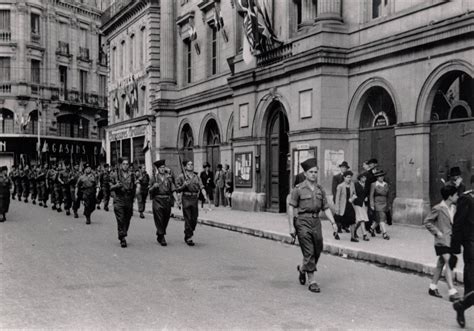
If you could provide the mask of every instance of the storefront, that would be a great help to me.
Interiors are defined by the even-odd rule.
[[[34,137],[2,137],[0,140],[0,159],[3,164],[7,165],[20,164],[24,165],[28,164],[49,163],[66,163],[70,164],[79,163],[88,163],[93,166],[97,166],[101,163],[105,162],[105,156],[102,150],[100,141],[86,141],[51,138],[41,138],[40,143],[40,155],[37,149],[38,139]]]

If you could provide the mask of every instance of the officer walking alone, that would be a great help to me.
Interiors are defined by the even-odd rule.
[[[127,247],[126,237],[127,237],[131,218],[133,214],[133,202],[136,191],[136,181],[135,176],[132,171],[129,170],[129,162],[127,158],[119,158],[120,169],[111,176],[111,191],[113,194],[114,202],[113,200],[114,212],[117,220],[118,236],[122,248]]]
[[[318,168],[316,158],[305,160],[301,165],[305,173],[306,180],[299,184],[292,190],[289,203],[288,216],[289,227],[291,237],[297,234],[303,256],[303,260],[302,267],[298,266],[300,284],[305,286],[307,274],[309,285],[309,291],[319,293],[320,289],[314,278],[314,274],[318,260],[323,249],[323,241],[321,223],[319,216],[319,212],[323,210],[330,221],[333,227],[334,234],[337,235],[338,228],[335,221],[327,200],[325,191],[317,182],[317,178]]]
[[[196,245],[192,239],[197,224],[198,212],[198,204],[199,192],[201,192],[204,197],[204,201],[208,201],[207,195],[200,177],[194,171],[194,166],[192,161],[183,161],[182,164],[184,167],[184,172],[177,177],[176,184],[178,193],[182,193],[182,202],[183,216],[185,220],[184,241],[190,246]]]
[[[84,215],[86,218],[86,224],[91,224],[91,213],[95,210],[96,204],[96,192],[97,180],[95,174],[93,174],[91,168],[89,164],[85,164],[85,173],[81,176],[79,178],[76,185],[76,196],[81,194],[84,205]]]
[[[176,189],[170,177],[166,173],[165,160],[158,160],[153,163],[157,169],[158,173],[153,176],[150,186],[150,197],[152,201],[153,215],[156,228],[157,241],[163,246],[168,246],[165,237],[167,228],[171,213],[171,209],[173,205],[173,197],[177,201]]]

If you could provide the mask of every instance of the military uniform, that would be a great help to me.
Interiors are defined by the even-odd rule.
[[[33,167],[30,171],[28,176],[30,189],[31,195],[31,199],[33,204],[36,204],[37,195],[36,176],[36,167]]]
[[[23,174],[23,169],[21,168],[19,168],[14,172],[13,177],[16,193],[17,198],[20,202],[21,201],[23,192],[22,182],[21,181],[21,177]]]
[[[182,193],[182,206],[183,214],[185,222],[185,231],[184,229],[186,243],[193,235],[197,224],[198,212],[198,202],[199,194],[204,188],[203,184],[199,176],[196,173],[188,174],[180,174],[176,180],[177,192]]]
[[[36,175],[36,184],[39,203],[40,206],[44,206],[46,209],[47,205],[48,195],[46,185],[46,179],[47,169],[44,168],[40,166],[37,168]]]
[[[11,196],[14,200],[17,193],[17,187],[15,183],[15,178],[17,171],[15,166],[13,166],[11,172],[9,173],[9,177],[13,186],[13,191]]]
[[[65,168],[58,173],[58,180],[61,186],[61,194],[63,199],[64,207],[65,210],[67,215],[70,215],[70,211],[72,204],[72,199],[70,187],[70,172],[71,172],[69,168]]]
[[[113,193],[113,203],[115,216],[116,216],[118,232],[118,238],[121,242],[122,246],[126,248],[126,243],[125,239],[127,236],[131,218],[133,214],[133,204],[136,188],[136,179],[134,173],[130,170],[126,172],[120,169],[111,176],[111,190]]]
[[[24,202],[28,202],[29,193],[30,193],[29,173],[30,173],[29,169],[24,169],[24,170],[20,172],[20,176],[22,189],[22,195],[24,199]]]
[[[57,173],[56,169],[53,166],[52,168],[48,170],[46,175],[47,187],[47,192],[49,196],[50,194],[50,201],[52,205],[52,209],[55,210],[56,208],[56,196],[54,192],[54,186]]]
[[[297,185],[291,192],[289,204],[298,210],[295,216],[294,225],[303,255],[303,264],[301,270],[303,272],[312,272],[316,271],[316,266],[323,249],[323,241],[319,211],[329,209],[329,206],[324,189],[318,184],[314,184],[314,191],[311,187],[309,182],[307,180]]]
[[[101,192],[102,192],[102,197],[104,210],[108,211],[109,210],[108,205],[109,207],[110,195],[111,191],[110,190],[110,185],[111,173],[110,171],[107,167],[100,175],[99,179]]]
[[[72,206],[75,218],[79,218],[77,212],[80,206],[81,198],[82,200],[81,192],[77,192],[77,196],[76,193],[76,187],[79,177],[82,175],[80,171],[76,169],[72,169],[69,175],[70,177],[69,176],[70,193],[72,202]]]
[[[155,225],[157,230],[156,233],[158,242],[164,246],[167,244],[164,238],[169,221],[173,204],[173,193],[176,189],[170,177],[165,174],[157,174],[153,176],[150,187],[150,198],[152,201],[153,214]],[[155,164],[161,164],[159,159]]]
[[[56,176],[54,178],[53,187],[55,198],[55,202],[57,207],[57,211],[60,212],[62,211],[61,206],[63,202],[63,197],[62,184],[60,180],[60,173],[64,170],[59,168],[56,172]]]
[[[77,190],[80,194],[84,203],[84,215],[86,218],[86,223],[90,225],[90,217],[96,206],[96,192],[97,182],[96,175],[91,172],[90,174],[84,174],[80,176],[77,182],[76,186]]]
[[[141,218],[144,218],[143,213],[145,210],[146,201],[149,191],[150,178],[147,172],[142,170],[141,169],[139,179],[138,177],[139,191],[137,197],[138,210]]]
[[[6,219],[5,214],[8,212],[10,203],[10,190],[12,186],[12,182],[10,178],[10,177],[5,174],[1,173],[3,174],[0,174],[0,222],[4,222]],[[2,172],[7,169],[5,167],[1,167],[0,172]]]

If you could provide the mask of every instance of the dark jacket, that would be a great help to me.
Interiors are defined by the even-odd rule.
[[[336,200],[336,196],[337,190],[338,185],[344,181],[344,179],[342,173],[341,173],[334,176],[333,175],[332,184],[332,188],[333,202],[337,201]]]
[[[451,246],[455,252],[460,252],[460,245],[466,242],[474,242],[474,192],[470,190],[470,193],[463,194],[457,201],[457,209],[456,213],[454,217],[453,228],[453,232]]]
[[[365,187],[361,185],[359,181],[354,184],[355,188],[355,193],[357,196],[357,197],[353,202],[354,205],[362,207],[367,196],[366,195]]]
[[[206,190],[213,189],[215,188],[214,181],[214,176],[212,171],[209,171],[207,174],[205,170],[200,173],[200,177],[203,184]]]

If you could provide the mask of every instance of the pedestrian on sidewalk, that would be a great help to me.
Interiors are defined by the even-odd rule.
[[[200,177],[203,184],[209,200],[210,203],[214,200],[214,196],[213,192],[215,188],[214,181],[214,175],[212,171],[211,172],[211,167],[209,163],[207,161],[203,166],[204,170],[200,173]],[[204,196],[200,194],[201,206],[203,209],[204,207],[204,202],[205,204]]]
[[[215,195],[214,204],[217,208],[220,205],[226,206],[225,191],[225,173],[224,173],[222,164],[218,164],[214,182],[215,186]]]
[[[0,222],[6,221],[6,213],[8,212],[10,203],[10,191],[13,184],[10,178],[7,173],[8,171],[8,167],[3,165],[0,169]]]
[[[363,239],[365,241],[369,241],[369,239],[366,230],[366,223],[369,221],[367,211],[367,197],[365,194],[365,184],[367,176],[365,172],[358,175],[357,178],[358,181],[354,184],[356,196],[358,197],[353,201],[355,212],[356,217],[356,221],[355,236],[357,236],[357,231],[359,227],[362,229]]]
[[[91,213],[95,210],[96,206],[96,192],[97,180],[96,176],[92,171],[90,164],[85,164],[84,169],[84,175],[80,176],[76,185],[76,196],[80,195],[82,198],[84,206],[84,215],[86,218],[86,224],[91,224]]]
[[[377,180],[371,184],[370,193],[370,208],[374,211],[375,217],[375,223],[372,224],[369,230],[373,238],[375,235],[375,227],[379,225],[383,235],[383,239],[388,240],[390,239],[386,229],[387,211],[389,211],[389,195],[390,191],[389,184],[384,181],[385,172],[381,170],[377,170],[372,173]]]
[[[233,174],[228,163],[225,166],[225,196],[227,203],[228,207],[232,207],[232,203],[233,183]]]
[[[457,188],[458,190],[458,195],[460,196],[466,191],[466,187],[463,182],[463,179],[461,175],[461,171],[460,167],[455,166],[457,167],[454,167],[450,168],[449,175],[449,180],[444,184],[447,185],[451,185]]]
[[[465,327],[465,319],[464,312],[470,307],[474,306],[474,188],[474,177],[471,177],[471,190],[463,193],[457,202],[457,210],[454,217],[453,228],[453,232],[451,246],[454,253],[460,253],[460,247],[463,246],[464,274],[464,296],[461,300],[454,302],[453,307],[457,314],[457,322],[461,327]]]
[[[375,172],[378,171],[377,167],[378,163],[378,159],[372,158],[364,162],[363,166],[366,171],[367,177],[366,182],[365,193],[368,198],[368,215],[369,221],[366,225],[366,229],[370,231],[371,228],[374,223],[376,224],[375,228],[377,233],[381,233],[380,228],[376,223],[376,218],[373,206],[371,206],[370,194],[371,190],[372,183],[373,183],[378,179],[374,175]]]
[[[127,238],[131,218],[133,214],[133,204],[136,193],[136,179],[134,173],[129,168],[129,159],[124,157],[118,160],[120,167],[111,177],[111,191],[113,195],[113,200],[114,212],[117,221],[118,237],[122,248],[127,247],[126,236]]]
[[[456,187],[449,185],[441,188],[441,195],[443,200],[438,204],[433,207],[429,215],[424,219],[423,223],[428,230],[434,235],[434,239],[435,251],[438,259],[435,271],[428,292],[432,296],[442,298],[438,290],[438,282],[441,276],[444,266],[446,266],[446,279],[449,290],[449,298],[451,302],[459,299],[459,295],[454,286],[454,277],[452,269],[449,262],[453,255],[451,247],[452,225],[456,209],[455,205],[458,199],[458,195]]]
[[[189,246],[194,246],[195,244],[192,238],[197,224],[198,214],[198,199],[200,191],[204,197],[205,201],[208,201],[207,194],[204,188],[204,186],[199,176],[194,171],[194,166],[192,161],[184,160],[182,164],[184,168],[182,174],[180,174],[176,180],[176,189],[178,193],[182,193],[182,204],[183,216],[185,221],[184,240]]]
[[[290,234],[292,237],[297,236],[303,256],[303,262],[301,266],[296,266],[299,273],[299,281],[301,285],[306,285],[306,275],[309,283],[309,290],[316,293],[320,292],[320,288],[315,280],[314,273],[317,269],[317,264],[323,248],[323,239],[321,226],[321,222],[319,216],[320,211],[323,210],[333,226],[334,236],[337,236],[338,229],[327,200],[325,191],[317,182],[318,165],[315,157],[300,163],[305,173],[306,180],[299,184],[291,191],[288,212],[288,218]]]
[[[344,161],[340,164],[339,165],[340,173],[333,176],[332,183],[332,188],[333,202],[336,203],[336,199],[337,189],[338,185],[344,182],[344,178],[343,173],[350,169],[350,167],[346,161]],[[337,217],[336,216],[336,221],[338,228],[338,233],[342,233],[342,229],[343,229],[347,232],[349,232],[348,226],[343,226],[339,219],[341,218]]]
[[[162,246],[167,246],[165,236],[171,213],[171,209],[175,200],[177,201],[176,187],[172,181],[170,176],[167,176],[166,171],[165,160],[156,160],[154,163],[158,173],[155,173],[150,184],[150,198],[152,201],[152,207],[154,220],[156,228],[156,234],[158,243]]]
[[[343,178],[343,182],[338,185],[336,191],[335,206],[335,214],[334,216],[336,220],[339,220],[339,224],[344,228],[350,228],[351,238],[351,242],[360,242],[356,237],[355,228],[355,217],[356,219],[355,211],[353,205],[354,200],[357,198],[355,191],[355,187],[352,178],[353,174],[351,170],[347,170],[342,174]]]

